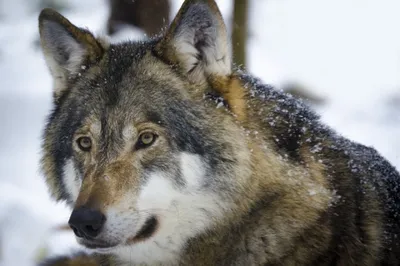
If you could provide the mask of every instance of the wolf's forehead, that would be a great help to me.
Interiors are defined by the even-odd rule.
[[[136,134],[137,130],[134,124],[131,120],[125,121],[118,123],[118,121],[107,121],[106,119],[102,119],[102,122],[100,119],[94,118],[89,118],[86,122],[85,120],[86,125],[89,130],[93,135],[98,136],[104,135],[105,128],[106,129],[113,129],[121,132],[121,136],[125,138],[130,137]]]
[[[133,145],[132,141],[137,137],[139,132],[138,128],[138,124],[134,121],[130,119],[121,119],[117,120],[116,118],[111,119],[106,117],[94,117],[85,121],[86,127],[89,132],[85,131],[82,132],[83,134],[88,133],[95,139],[96,144],[103,154],[103,158],[110,158],[118,155],[120,151],[124,149],[128,145]]]
[[[118,108],[119,106],[114,107],[116,108],[105,108],[100,112],[93,113],[84,119],[82,127],[84,131],[88,131],[95,136],[102,138],[109,136],[112,136],[113,138],[126,139],[131,137],[138,133],[138,128],[141,124],[148,123],[152,123],[161,126],[162,124],[162,118],[158,113],[141,110],[138,108],[132,107]],[[133,109],[130,112],[129,109]]]
[[[95,71],[95,75],[88,75],[89,79],[95,78],[95,84],[105,88],[108,90],[118,89],[122,85],[128,85],[123,83],[128,79],[131,82],[141,76],[137,74],[141,72],[141,62],[145,56],[152,48],[152,44],[149,42],[136,43],[138,42],[125,42],[127,43],[113,44],[108,48],[106,53]]]
[[[101,125],[100,121],[96,120],[92,121],[89,121],[89,130],[95,135],[99,136],[101,133]]]
[[[88,93],[108,106],[116,105],[118,104],[123,107],[129,106],[142,108],[144,104],[151,105],[157,105],[165,94],[177,96],[179,94],[177,89],[180,87],[176,81],[178,75],[174,74],[168,66],[153,55],[152,51],[154,44],[151,42],[138,43],[130,42],[111,46],[108,50],[104,60],[100,65],[99,71],[94,75],[88,75],[89,81],[84,83],[84,87],[89,82],[95,86],[99,86],[100,94],[95,90]],[[169,99],[164,97],[164,102]]]

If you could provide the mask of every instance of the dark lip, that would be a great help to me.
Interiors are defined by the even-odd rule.
[[[142,227],[136,235],[132,238],[127,241],[128,244],[136,243],[147,239],[153,236],[156,232],[157,231],[159,226],[159,222],[156,216],[150,216],[146,221]]]
[[[151,237],[155,234],[158,229],[159,225],[159,222],[156,216],[150,216],[143,225],[142,227],[136,235],[132,238],[128,239],[127,244],[131,244],[143,241]],[[93,250],[110,249],[118,246],[118,244],[113,244],[105,242],[100,241],[96,241],[87,239],[83,239],[81,242],[81,246],[82,245],[89,249]]]
[[[86,241],[82,241],[82,245],[89,249],[107,249],[112,248],[117,246],[116,244],[112,244],[101,242],[95,242],[89,241],[91,242]]]

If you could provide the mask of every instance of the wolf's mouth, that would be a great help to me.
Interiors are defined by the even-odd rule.
[[[102,242],[82,241],[82,243],[80,243],[86,247],[86,248],[91,249],[109,249],[114,247],[118,245],[113,244],[115,245],[111,244]]]
[[[132,238],[128,239],[127,243],[129,244],[139,242],[149,238],[157,231],[159,223],[156,217],[154,216],[150,216],[152,217],[148,218],[143,226],[136,235]]]

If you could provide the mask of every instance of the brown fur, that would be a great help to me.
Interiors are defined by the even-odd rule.
[[[239,78],[234,76],[226,77],[215,77],[211,76],[209,79],[210,84],[213,89],[220,94],[227,103],[229,108],[239,121],[246,121],[246,111],[245,90],[241,84]]]

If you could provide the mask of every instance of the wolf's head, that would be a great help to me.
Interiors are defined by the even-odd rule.
[[[231,56],[228,36],[220,13],[214,1],[193,0],[185,2],[166,34],[162,38],[140,42],[130,42],[115,45],[94,37],[91,33],[72,24],[64,17],[52,10],[43,10],[39,18],[41,41],[46,60],[54,80],[54,109],[49,118],[44,136],[42,166],[51,192],[57,199],[66,201],[74,208],[69,222],[82,245],[102,251],[109,251],[134,253],[136,258],[165,260],[168,254],[176,254],[188,239],[216,225],[238,201],[238,196],[244,188],[243,183],[249,175],[249,151],[238,120],[223,108],[217,108],[204,98],[205,93],[213,91],[213,83],[224,84],[231,74]]]

